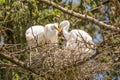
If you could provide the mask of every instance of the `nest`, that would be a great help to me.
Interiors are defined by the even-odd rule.
[[[38,53],[36,53],[34,52],[34,48],[31,49],[33,49],[32,51],[33,53],[31,59],[31,64],[29,64],[29,68],[32,70],[33,70],[45,79],[42,80],[73,80],[80,79],[78,80],[88,79],[92,78],[93,74],[97,73],[98,72],[102,72],[108,68],[109,64],[103,64],[101,63],[97,60],[92,60],[91,62],[91,57],[95,55],[96,54],[90,53],[82,53],[81,50],[82,48],[80,47],[76,49],[66,49],[59,46],[56,46],[52,44],[48,44],[50,45],[46,45],[48,46],[46,47],[42,45],[36,48],[38,48]],[[25,62],[27,66],[28,61],[30,60],[28,59]],[[26,51],[27,50],[22,50],[22,52]],[[21,55],[22,57],[22,54]]]
[[[92,53],[81,53],[81,48],[80,48],[76,50],[77,49],[71,49],[73,50],[61,48],[58,46],[53,45],[51,44],[52,45],[45,47],[47,48],[42,49],[41,47],[38,47],[39,53],[36,54],[32,56],[31,61],[30,68],[35,70],[38,73],[42,75],[45,74],[51,74],[49,75],[53,74],[58,73],[65,70],[69,68],[69,69],[75,67],[75,64],[76,66],[77,62],[81,62],[90,57],[94,54]]]

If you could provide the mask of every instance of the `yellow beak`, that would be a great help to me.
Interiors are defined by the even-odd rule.
[[[55,26],[56,31],[57,29],[59,33],[61,30],[60,28],[56,27]]]

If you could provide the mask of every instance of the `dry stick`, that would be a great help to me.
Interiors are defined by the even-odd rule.
[[[6,59],[19,66],[23,68],[36,74],[39,75],[39,73],[38,73],[33,69],[32,69],[29,67],[23,62],[15,58],[11,57],[8,55],[0,52],[0,55],[1,57]]]
[[[13,65],[5,63],[0,63],[0,67],[16,67],[16,65]]]
[[[112,25],[105,24],[104,22],[100,21],[99,21],[96,19],[87,15],[85,15],[75,12],[72,10],[71,10],[64,8],[57,4],[52,1],[48,0],[37,0],[43,2],[47,4],[51,5],[60,10],[63,12],[76,17],[79,18],[90,21],[98,25],[102,28],[107,28],[111,30],[118,31],[120,32],[120,28],[118,27],[116,27]]]
[[[112,1],[114,4],[119,15],[120,15],[120,4],[118,0],[112,0]]]
[[[74,64],[66,66],[65,66],[60,70],[63,70],[71,68],[72,66],[75,67],[85,64],[86,62],[94,58],[100,54],[99,50],[98,52],[90,57],[83,60],[82,61],[78,60],[74,62]]]
[[[84,64],[90,60],[98,56],[98,54],[99,56],[101,52],[97,50],[97,53],[91,56],[90,57],[83,60],[82,61],[80,60],[75,61],[72,65],[64,66],[59,70],[62,70],[63,71],[67,69],[68,70],[72,67],[76,67]],[[49,70],[48,72],[38,75],[42,77],[43,77],[47,74],[49,74]]]
[[[18,54],[22,54],[27,51],[30,51],[27,47],[23,49],[15,52],[10,53],[9,51],[9,54],[13,55]],[[0,44],[0,48],[1,48],[1,46],[3,50],[5,46],[5,48],[8,47],[10,45],[10,46],[15,45],[16,46],[20,44],[3,44],[2,46]],[[39,45],[39,46],[32,47],[31,50],[37,48],[37,47],[41,47],[43,45]],[[49,44],[48,42],[47,44]]]
[[[100,7],[101,9],[101,5],[99,3],[97,7],[92,9],[92,10],[89,11],[91,12],[96,12]],[[101,4],[103,5],[106,4],[110,2],[110,0],[105,0],[107,1],[103,1]]]
[[[0,52],[0,56],[3,58],[8,59],[6,60],[10,61],[15,64],[18,65],[18,66],[23,68],[36,74],[42,77],[46,76],[44,75],[48,73],[42,74],[38,74],[40,73],[36,71],[28,66],[23,62],[19,60],[8,55]],[[92,56],[88,58],[83,61],[78,61],[80,60],[76,61],[73,65],[66,66],[65,66],[60,70],[63,70],[67,68],[71,68],[69,67],[73,66],[73,67],[84,64],[91,59],[95,57],[99,54],[101,54],[99,53],[101,52],[97,53]]]

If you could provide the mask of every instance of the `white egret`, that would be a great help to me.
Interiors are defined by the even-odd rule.
[[[44,26],[46,27],[39,25],[33,26],[26,30],[26,34],[25,32],[27,42],[28,44],[28,46],[35,47],[38,43],[39,45],[41,41],[50,41],[52,43],[56,43],[57,42],[58,34],[58,33],[60,30],[58,27],[58,23],[54,23],[52,24],[48,24]]]
[[[60,31],[60,29],[58,27],[58,23],[52,23],[54,24],[49,24],[45,25],[44,33],[46,40],[46,41],[50,41],[51,43],[55,43],[55,44],[59,41],[57,40],[58,38],[58,34]]]
[[[33,26],[27,29],[25,34],[27,42],[28,47],[29,45],[29,47],[31,51],[31,47],[34,47],[38,45],[41,41],[45,40],[44,35],[44,27],[40,25],[36,25],[34,26]],[[32,52],[30,51],[30,54],[29,58],[30,56],[29,61],[29,66],[31,63],[31,58]],[[37,47],[36,49],[36,53],[38,53]]]
[[[45,40],[44,35],[44,26],[40,25],[37,25],[33,26],[27,29],[25,34],[26,36],[26,38],[28,46],[33,47],[34,47],[42,41]]]
[[[26,34],[25,32],[27,43],[31,50],[31,47],[34,47],[40,44],[41,41],[50,41],[52,43],[57,43],[58,33],[60,31],[58,27],[58,23],[54,23],[52,24],[48,24],[44,26],[46,27],[39,25],[33,26],[26,30]],[[31,64],[31,54],[32,54],[30,51],[30,63],[28,64]],[[36,48],[36,53],[38,53],[38,51]]]
[[[92,40],[92,37],[86,32],[82,30],[78,29],[74,29],[69,32],[68,31],[68,30],[70,26],[70,22],[67,20],[65,20],[61,22],[60,25],[62,27],[61,30],[63,35],[67,42],[66,43],[66,48],[71,48],[69,49],[73,48],[71,49],[76,49],[81,47],[81,52],[84,53],[90,52],[93,50],[89,48],[89,47],[93,48],[93,44],[94,44]]]

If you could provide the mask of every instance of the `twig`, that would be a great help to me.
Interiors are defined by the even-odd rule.
[[[23,62],[15,58],[11,57],[8,55],[0,52],[0,56],[6,59],[19,66],[22,68],[32,72],[38,75],[40,74],[38,73],[33,69],[32,69]]]
[[[101,5],[96,6],[98,7],[92,9],[91,11],[90,9],[90,12],[94,12],[97,11],[100,7],[101,9]],[[101,3],[102,5],[106,4],[110,2],[110,0],[107,0]]]
[[[13,65],[5,63],[0,63],[0,67],[16,67],[16,65]]]
[[[112,0],[115,6],[117,11],[119,14],[120,16],[120,4],[118,0]]]

